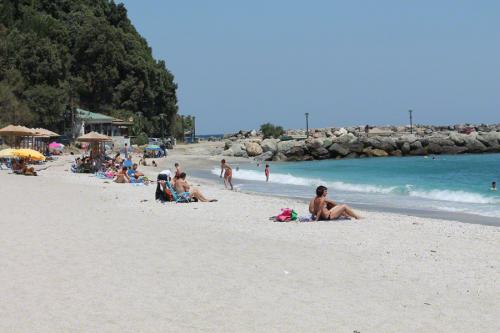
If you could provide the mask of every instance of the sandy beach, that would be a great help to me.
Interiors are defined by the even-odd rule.
[[[139,186],[112,183],[87,174],[69,173],[71,157],[66,156],[47,164],[48,168],[35,177],[16,176],[0,170],[1,245],[0,262],[0,332],[357,332],[500,332],[500,228],[496,227],[378,212],[361,211],[362,220],[309,223],[278,223],[268,220],[283,207],[295,208],[302,215],[308,210],[304,203],[293,199],[269,197],[225,190],[223,184],[187,178],[209,197],[219,199],[217,203],[163,204],[154,201],[155,185]],[[202,146],[195,150],[176,149],[162,163],[171,166],[178,160],[187,171],[201,159],[216,166],[216,161],[202,154],[207,150]],[[147,167],[146,173],[155,179],[160,168]]]

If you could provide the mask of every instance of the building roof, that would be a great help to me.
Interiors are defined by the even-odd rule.
[[[92,122],[103,123],[111,123],[115,118],[101,114],[92,112],[78,108],[76,110],[76,116],[81,119]]]
[[[89,111],[78,108],[76,110],[76,116],[80,119],[84,120],[88,123],[98,124],[103,123],[110,123],[121,126],[130,126],[134,124],[130,121],[126,121],[116,118],[102,114]]]

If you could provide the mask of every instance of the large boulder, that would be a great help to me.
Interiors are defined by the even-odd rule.
[[[426,155],[427,153],[427,152],[423,147],[421,142],[420,141],[416,141],[410,144],[410,155],[416,155],[414,156],[422,155]]]
[[[278,142],[277,146],[277,150],[278,152],[286,154],[289,151],[295,146],[295,140],[291,140],[287,141],[282,141]]]
[[[358,154],[363,152],[364,146],[362,142],[356,141],[358,142],[353,142],[342,145],[352,152],[358,153]]]
[[[238,142],[236,142],[228,149],[233,152],[231,156],[229,152],[226,156],[243,157],[248,157],[248,155],[247,153],[244,145]]]
[[[456,132],[450,132],[449,137],[449,139],[453,141],[456,145],[461,146],[462,146],[465,144],[465,140],[467,136],[468,135],[458,133]]]
[[[348,132],[345,128],[341,128],[338,130],[334,131],[333,135],[334,134],[336,136],[341,136],[347,134]]]
[[[274,155],[272,160],[275,161],[285,161],[287,160],[287,156],[280,152],[279,152]]]
[[[404,142],[400,148],[401,148],[401,152],[406,155],[407,154],[409,153],[411,149],[410,144],[409,142]]]
[[[338,137],[334,138],[332,141],[335,143],[344,144],[356,141],[358,139],[351,133],[345,133],[347,134],[343,134]]]
[[[442,154],[451,154],[449,155],[459,154],[463,153],[467,151],[467,148],[463,146],[442,146]]]
[[[246,142],[245,145],[245,149],[248,155],[248,156],[252,157],[257,156],[263,153],[263,150],[259,144],[255,142]]]
[[[272,151],[267,151],[255,157],[255,160],[260,161],[269,161],[273,159],[273,155],[274,155]]]
[[[450,138],[441,136],[432,136],[427,138],[428,145],[433,144],[441,146],[454,146],[455,144]]]
[[[333,143],[328,149],[331,155],[335,157],[336,156],[345,156],[349,154],[350,153],[349,149],[342,145],[338,143]]]
[[[318,147],[320,148],[315,148],[314,150],[310,150],[310,154],[316,159],[322,160],[320,159],[325,159],[329,158],[329,150],[323,147]]]
[[[274,153],[278,150],[278,141],[280,140],[274,139],[266,139],[261,142],[261,145],[263,152],[267,152],[270,151]]]
[[[305,144],[308,150],[313,150],[323,147],[323,139],[319,138],[313,138],[315,139],[310,139],[306,140]]]
[[[333,142],[332,138],[329,137],[323,140],[323,147],[328,149],[328,147],[330,147],[333,143]]]
[[[443,149],[440,145],[433,142],[431,142],[426,146],[427,153],[432,154],[441,154],[443,151]]]
[[[226,150],[230,148],[233,144],[233,141],[229,140],[225,140],[224,145],[224,149]]]
[[[499,148],[500,140],[500,132],[492,131],[488,132],[479,132],[476,138],[482,143],[486,146],[492,148]]]
[[[467,152],[474,153],[478,153],[487,151],[487,147],[480,141],[476,139],[473,137],[467,137],[469,138],[465,139],[465,147],[467,148]]]
[[[367,155],[367,156],[376,157],[385,157],[389,155],[386,151],[379,149],[373,149],[369,147],[363,150],[363,153]]]
[[[367,140],[370,146],[376,149],[387,151],[391,151],[397,149],[396,141],[393,138],[389,137],[382,137],[378,136],[380,137],[374,137],[370,138]]]

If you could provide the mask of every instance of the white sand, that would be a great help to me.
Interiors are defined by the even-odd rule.
[[[69,164],[62,159],[56,162],[39,177],[14,176],[0,170],[0,298],[0,332],[171,332],[188,331],[233,332],[261,331],[300,332],[500,332],[500,228],[404,216],[385,213],[361,212],[366,218],[360,222],[352,221],[309,223],[273,223],[267,218],[277,213],[281,207],[294,207],[301,213],[307,212],[305,205],[296,201],[237,193],[200,181],[195,181],[208,196],[219,198],[218,203],[161,204],[154,201],[154,186],[135,187],[128,184],[106,183],[89,175],[68,173]]]

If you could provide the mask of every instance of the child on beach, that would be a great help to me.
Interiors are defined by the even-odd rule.
[[[221,170],[220,177],[221,179],[224,173],[224,182],[226,189],[228,185],[229,184],[231,188],[231,190],[233,190],[232,179],[232,168],[226,163],[225,159],[222,159],[221,162]]]
[[[265,169],[266,182],[270,181],[269,180],[269,176],[270,172],[269,168],[269,164],[266,164]]]

